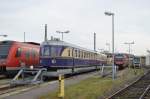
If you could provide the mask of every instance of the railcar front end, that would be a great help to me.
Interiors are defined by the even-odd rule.
[[[67,54],[65,50],[69,49],[68,48],[64,46],[58,45],[43,45],[41,46],[40,55],[40,65],[44,67],[45,68],[49,69],[68,68],[71,66],[73,66],[73,58],[68,56],[69,57],[64,57],[68,55],[64,55]]]

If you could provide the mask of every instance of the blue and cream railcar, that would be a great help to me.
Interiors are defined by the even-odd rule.
[[[48,40],[50,41],[46,41],[41,44],[40,53],[40,65],[50,70],[61,69],[70,69],[86,67],[94,67],[99,66],[105,63],[106,63],[106,61],[103,55],[97,53],[93,51],[89,50],[67,43],[63,41],[55,40]]]

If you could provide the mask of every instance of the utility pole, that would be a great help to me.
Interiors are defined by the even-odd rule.
[[[96,33],[94,33],[94,51],[96,51]]]
[[[108,16],[112,16],[112,70],[113,74],[112,75],[112,79],[114,80],[116,76],[116,68],[114,62],[114,13],[110,12],[104,12],[104,14]]]
[[[24,43],[25,41],[25,36],[26,36],[24,31]]]
[[[47,41],[47,24],[45,24],[45,37],[44,41]]]

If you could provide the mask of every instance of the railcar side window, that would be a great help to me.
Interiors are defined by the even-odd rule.
[[[84,58],[86,58],[86,52],[84,52]]]
[[[82,53],[82,58],[84,58],[83,55],[84,57],[83,52],[83,50]]]
[[[29,51],[28,50],[25,54],[26,58],[29,59],[30,55]]]
[[[78,56],[80,59],[80,50],[78,50]]]
[[[31,54],[33,58],[36,58],[36,53],[32,48],[31,53]]]
[[[36,52],[34,52],[33,57],[36,58]]]
[[[75,50],[74,48],[73,51],[73,57],[76,57]]]
[[[18,48],[15,56],[18,57],[22,56],[21,55],[21,48]]]
[[[68,56],[70,56],[70,48],[68,51]]]
[[[75,57],[77,57],[77,50],[75,50]]]
[[[56,57],[57,55],[57,47],[51,47],[51,57]]]

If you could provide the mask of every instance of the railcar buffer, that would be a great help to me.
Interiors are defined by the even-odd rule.
[[[43,68],[36,68],[32,69],[28,68],[22,68],[12,80],[10,83],[10,85],[15,86],[19,85],[34,84],[38,84],[43,82],[43,73],[47,71],[47,69]]]

